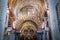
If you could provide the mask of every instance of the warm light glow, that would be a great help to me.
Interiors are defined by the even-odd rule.
[[[16,21],[13,21],[13,27],[15,30],[15,25]]]

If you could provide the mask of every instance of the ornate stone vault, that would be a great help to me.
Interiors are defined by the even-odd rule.
[[[39,28],[42,28],[43,21],[45,10],[45,0],[9,0],[8,5],[8,6],[10,10],[10,12],[11,10],[14,15],[15,15],[16,19],[16,23],[15,25],[16,31],[18,31],[20,34],[20,39],[23,40],[37,40],[37,32]]]
[[[44,15],[45,11],[45,0],[9,0],[9,7],[12,11],[13,13],[16,17],[17,21],[16,22],[16,26],[15,24],[16,29],[19,29],[20,31],[20,27],[21,27],[23,22],[27,20],[30,20],[36,23],[38,28],[42,28],[42,26],[41,26],[43,22]]]

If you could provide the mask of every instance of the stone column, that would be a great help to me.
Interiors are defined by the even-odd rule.
[[[51,29],[52,39],[53,40],[60,40],[59,37],[59,31],[57,18],[56,11],[56,6],[57,0],[48,0],[48,5],[49,3],[48,7],[49,5],[49,10],[48,14],[49,18],[49,24]]]
[[[6,9],[7,5],[7,0],[0,0],[0,40],[3,40],[4,31],[5,25],[6,27],[5,23],[6,17],[6,11],[7,13]]]

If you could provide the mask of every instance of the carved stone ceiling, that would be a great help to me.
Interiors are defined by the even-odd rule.
[[[45,2],[46,2],[46,0],[9,0],[8,4],[9,4],[9,8],[10,8],[10,10],[12,10],[12,11],[18,20],[19,19],[18,23],[21,23],[23,20],[33,20],[38,26],[41,26],[41,24],[40,23],[42,23],[42,19],[44,17],[44,13],[45,13]],[[16,24],[19,25],[19,24]],[[32,16],[31,16],[32,15]],[[20,19],[21,19],[21,20]],[[22,19],[23,19],[23,20]],[[22,20],[22,21],[21,20]]]
[[[21,9],[25,6],[29,6],[27,5],[32,6],[39,11],[40,11],[41,16],[40,14],[41,18],[42,17],[45,9],[45,1],[47,0],[43,1],[45,0],[8,0],[9,2],[8,3],[10,8],[16,16],[17,15],[19,14],[16,12],[20,11],[20,9]],[[17,10],[18,10],[19,11],[17,11]],[[42,10],[43,10],[43,11],[42,12]]]

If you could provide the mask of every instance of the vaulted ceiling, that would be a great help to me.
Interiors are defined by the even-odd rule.
[[[12,18],[15,16],[17,19],[20,15],[21,17],[18,19],[22,19],[21,18],[25,20],[25,19],[29,19],[30,21],[30,19],[36,21],[36,22],[38,25],[39,26],[43,25],[38,23],[42,22],[40,23],[42,23],[44,17],[45,9],[45,3],[48,1],[46,0],[8,0],[8,6],[10,13],[11,15],[11,13],[15,15],[14,16],[11,18],[14,19]],[[31,15],[33,14],[35,15],[35,14],[39,16],[34,16],[28,17]],[[27,17],[27,13],[30,15],[28,16]],[[21,15],[22,12],[23,15],[22,17]],[[20,21],[21,22],[23,21],[19,20],[18,23]],[[29,13],[30,13],[31,14],[29,14]],[[26,15],[25,16],[25,14],[26,14]],[[39,20],[40,20],[40,21],[39,22]]]
[[[45,2],[47,2],[47,0],[8,0],[8,6],[9,8],[12,12],[13,13],[16,15],[16,10],[20,10],[20,6],[21,8],[24,7],[26,5],[32,4],[33,5],[31,6],[36,6],[38,10],[39,8],[37,6],[40,6],[41,10],[44,10],[42,12],[44,12],[45,8],[44,9],[45,5]],[[43,16],[43,13],[41,13],[40,17],[41,16]],[[19,9],[18,7],[19,5]],[[36,4],[37,5],[35,5],[35,4]]]

